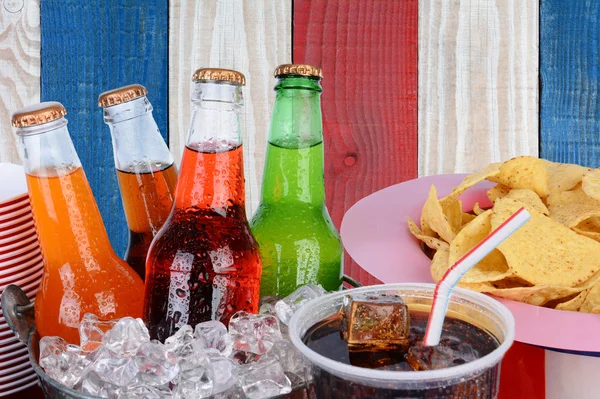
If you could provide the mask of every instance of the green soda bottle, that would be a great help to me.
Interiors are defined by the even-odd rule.
[[[338,290],[342,284],[343,248],[339,234],[333,224],[325,203],[323,132],[320,102],[322,72],[320,68],[308,65],[289,64],[276,67],[276,97],[269,134],[260,205],[250,223],[252,231],[259,244],[263,267],[260,292],[261,296],[287,296],[300,286],[306,284],[321,284],[326,291]]]

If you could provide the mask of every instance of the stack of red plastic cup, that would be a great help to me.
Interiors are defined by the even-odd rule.
[[[22,166],[4,163],[0,163],[0,295],[7,286],[13,284],[18,285],[26,293],[30,300],[34,301],[43,274],[43,261],[35,230],[32,212],[28,195],[25,174]],[[19,341],[7,324],[4,318],[0,312],[0,397],[5,397],[24,390],[37,384],[37,378],[31,367],[28,357],[27,347]]]

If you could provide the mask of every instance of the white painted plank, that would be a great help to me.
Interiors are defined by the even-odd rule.
[[[457,172],[472,172],[492,162],[505,160],[518,155],[538,155],[538,77],[539,37],[538,30],[539,0],[419,0],[419,176]]]
[[[258,206],[267,138],[274,96],[273,89],[274,84],[273,71],[277,65],[291,62],[291,27],[292,9],[291,0],[197,0],[170,0],[169,74],[169,142],[178,163],[184,147],[190,118],[191,76],[196,69],[202,67],[218,67],[235,69],[245,74],[247,82],[244,93],[245,97],[246,118],[244,144],[247,208],[249,217]]]
[[[0,162],[6,162],[21,163],[19,152],[10,121],[11,114],[16,110],[26,105],[40,102],[40,9],[39,0],[6,0],[0,3]]]

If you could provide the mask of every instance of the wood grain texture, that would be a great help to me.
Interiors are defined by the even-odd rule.
[[[575,163],[600,168],[600,2],[596,0],[563,1],[557,0],[542,0],[540,11],[540,68],[541,90],[540,118],[541,128],[541,156],[554,161]]]
[[[66,107],[70,133],[96,198],[113,247],[120,255],[124,254],[128,239],[127,226],[124,215],[115,172],[109,128],[104,124],[101,109],[97,104],[97,97],[102,91],[133,83],[140,83],[148,89],[148,97],[154,108],[153,114],[162,133],[166,138],[167,130],[167,45],[168,13],[167,2],[163,0],[125,0],[106,2],[102,0],[43,0],[41,4],[42,20],[42,100],[60,101]]]
[[[538,155],[538,0],[419,0],[419,176],[457,172],[473,172],[494,161],[505,160],[518,155]]]
[[[417,0],[354,1],[294,0],[294,62],[322,66],[324,75],[322,101],[325,144],[325,176],[328,207],[335,225],[339,228],[344,212],[358,200],[382,188],[417,177]],[[375,281],[347,257],[345,271],[364,284]]]
[[[190,101],[192,89],[191,75],[199,67],[220,67],[238,70],[246,75],[245,102],[245,115],[244,156],[246,183],[247,212],[249,217],[257,207],[259,202],[268,131],[274,99],[273,87],[275,83],[273,72],[277,65],[291,62],[291,0],[254,0],[250,1],[236,0],[170,0],[169,69],[170,101],[169,106],[170,146],[178,163],[181,158],[190,121]]]
[[[0,162],[22,163],[19,154],[18,145],[11,127],[11,116],[14,111],[24,106],[39,102],[40,94],[40,9],[39,0],[6,0],[0,3]]]

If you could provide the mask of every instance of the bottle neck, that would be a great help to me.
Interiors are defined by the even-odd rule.
[[[321,87],[318,79],[306,77],[293,76],[279,79],[275,87],[276,97],[268,139],[268,144],[262,190],[261,201],[268,204],[305,204],[313,206],[321,206],[325,203],[322,119],[320,101]]]
[[[197,82],[192,97],[192,112],[190,126],[181,165],[180,177],[177,185],[175,208],[187,208],[194,207],[211,209],[223,214],[234,208],[245,209],[245,196],[242,139],[242,110],[243,104],[242,87],[233,84],[209,82]]]
[[[66,119],[62,118],[46,124],[16,130],[24,147],[24,165],[27,176],[30,200],[32,205],[38,235],[46,263],[50,265],[62,265],[79,256],[83,262],[89,262],[94,268],[92,260],[84,260],[88,258],[98,259],[110,255],[116,256],[111,246],[96,202],[68,132]]]
[[[112,139],[115,167],[122,172],[133,173],[150,173],[166,169],[173,164],[173,158],[164,140],[152,115],[152,106],[145,96],[128,102],[104,108],[104,120],[110,129]]]

